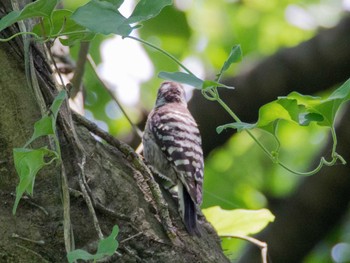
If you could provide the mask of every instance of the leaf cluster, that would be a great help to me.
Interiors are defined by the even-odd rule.
[[[16,189],[16,199],[13,208],[13,214],[15,214],[20,200],[25,192],[32,196],[33,193],[36,174],[44,167],[56,161],[61,162],[61,157],[60,148],[56,132],[56,121],[59,110],[64,100],[66,99],[67,94],[63,89],[56,97],[47,114],[44,116],[34,124],[34,131],[32,136],[22,148],[14,148],[13,152],[15,167],[20,179],[20,181]],[[53,139],[55,149],[50,149],[46,146],[34,149],[29,147],[32,142],[43,136],[48,136]]]

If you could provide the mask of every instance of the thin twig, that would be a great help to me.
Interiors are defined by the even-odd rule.
[[[121,247],[118,249],[124,252],[130,256],[136,259],[136,262],[143,262],[143,260],[134,252],[126,246],[122,247]]]
[[[70,98],[74,99],[77,94],[81,89],[83,76],[84,74],[85,68],[85,64],[87,59],[88,51],[89,53],[90,42],[81,42],[77,61],[76,66],[73,77],[71,81],[73,87],[70,92]]]
[[[122,213],[118,213],[111,209],[106,207],[99,202],[95,200],[94,199],[93,203],[96,208],[102,212],[104,212],[104,213],[112,216],[125,221],[130,222],[131,222],[131,218]]]
[[[22,237],[15,233],[13,233],[11,237],[14,238],[18,239],[32,243],[40,245],[45,245],[45,241],[43,240],[33,240],[28,238]]]
[[[131,126],[133,130],[139,137],[140,138],[142,138],[142,132],[132,121],[129,117],[128,115],[121,104],[118,99],[108,86],[102,79],[99,75],[97,71],[97,67],[93,59],[89,53],[87,56],[87,59],[95,74],[98,79],[104,88],[109,94],[116,103]]]
[[[22,200],[31,205],[37,208],[41,211],[47,216],[49,216],[49,212],[43,207],[39,205],[32,201],[30,196],[24,196],[23,195]]]
[[[29,252],[33,254],[39,258],[40,258],[41,261],[49,263],[50,261],[47,260],[42,256],[38,253],[30,249],[20,245],[16,244],[16,247],[18,247],[26,251],[27,252]]]
[[[140,232],[136,234],[129,237],[125,239],[120,241],[119,243],[127,242],[128,241],[143,234],[143,232]]]
[[[99,224],[93,205],[92,201],[88,192],[85,185],[84,180],[83,178],[85,173],[84,170],[86,159],[85,154],[82,158],[82,159],[81,163],[78,163],[79,169],[80,167],[80,171],[78,174],[78,179],[79,183],[83,196],[83,197],[92,216],[93,222],[95,229],[97,232],[100,239],[103,239],[104,237]]]
[[[240,235],[229,235],[225,236],[221,236],[221,237],[232,238],[236,238],[244,240],[249,242],[255,245],[261,249],[262,262],[265,263],[267,263],[267,243],[261,241],[252,237]]]

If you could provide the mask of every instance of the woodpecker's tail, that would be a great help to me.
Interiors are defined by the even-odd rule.
[[[196,206],[195,204],[191,198],[187,190],[180,181],[178,184],[179,210],[183,221],[189,234],[192,235],[197,235],[199,238],[201,235],[199,229],[198,230],[197,219]]]

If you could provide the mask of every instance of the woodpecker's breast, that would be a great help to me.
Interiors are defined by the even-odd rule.
[[[147,122],[146,130],[148,130],[145,136],[154,139],[156,145],[161,151],[170,165],[176,172],[177,177],[184,185],[190,194],[191,198],[197,203],[201,203],[202,195],[203,161],[203,157],[201,145],[201,139],[197,124],[187,109],[187,108],[180,104],[174,103],[170,103],[156,109],[151,113]],[[154,162],[162,162],[156,158],[158,157],[153,156]],[[154,152],[150,153],[144,153],[147,154],[160,155]],[[161,171],[162,173],[166,173],[166,171]],[[156,166],[161,167],[157,163]]]

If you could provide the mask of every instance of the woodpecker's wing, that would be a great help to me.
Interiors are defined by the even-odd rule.
[[[165,106],[155,109],[151,118],[152,123],[151,130],[157,143],[162,151],[177,173],[181,181],[189,193],[192,199],[196,204],[200,204],[202,201],[203,163],[203,155],[201,145],[201,137],[196,123],[189,111],[185,107],[174,104],[168,104]]]

